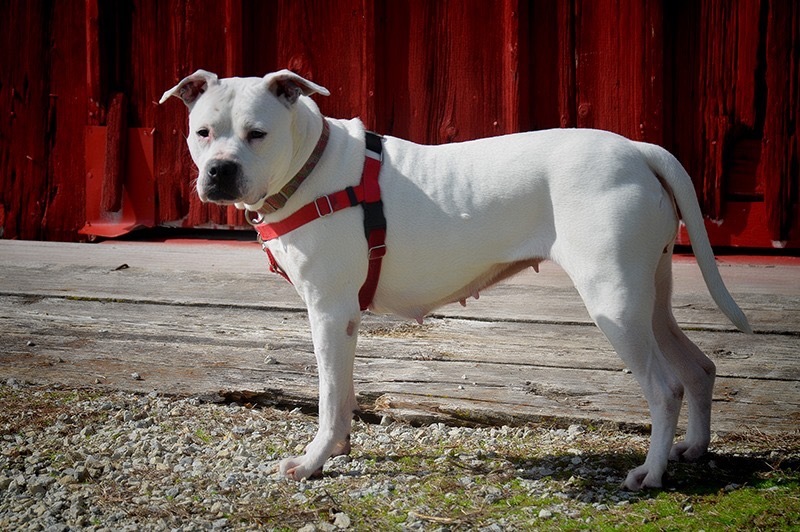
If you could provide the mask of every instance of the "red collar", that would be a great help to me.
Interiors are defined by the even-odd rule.
[[[361,204],[364,210],[364,225],[368,246],[368,272],[366,280],[359,293],[359,303],[362,311],[367,309],[371,304],[378,284],[382,259],[385,254],[386,222],[384,218],[378,179],[380,171],[382,155],[382,137],[367,131],[366,142],[367,146],[364,167],[360,184],[328,195],[322,196],[302,207],[281,221],[272,223],[260,223],[261,215],[256,212],[246,212],[247,218],[259,234],[259,238],[270,262],[270,270],[281,275],[291,283],[287,274],[280,267],[265,243],[280,237],[314,220],[331,215],[340,210]],[[312,170],[319,158],[309,167],[308,174]]]

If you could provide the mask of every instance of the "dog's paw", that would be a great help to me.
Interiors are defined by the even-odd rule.
[[[661,475],[653,475],[647,466],[644,465],[631,470],[628,474],[626,479],[623,484],[622,488],[632,491],[639,491],[645,489],[658,489],[662,487],[661,479]]]
[[[305,457],[287,458],[280,462],[279,469],[281,475],[287,478],[298,481],[308,478],[321,478],[323,475],[323,470],[322,466],[315,467],[306,463]]]
[[[697,460],[707,452],[708,446],[707,444],[695,444],[685,441],[674,444],[670,452],[669,459],[672,461],[681,461],[692,462]]]

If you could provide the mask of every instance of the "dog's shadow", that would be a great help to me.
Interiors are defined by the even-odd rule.
[[[632,492],[627,491],[622,485],[628,470],[642,463],[645,457],[641,452],[623,452],[582,453],[576,465],[573,454],[555,454],[534,458],[527,456],[496,454],[485,460],[463,460],[458,457],[416,453],[405,455],[381,455],[354,453],[353,459],[368,462],[370,475],[392,479],[408,475],[423,480],[427,477],[446,474],[454,478],[466,476],[482,477],[492,482],[504,483],[513,478],[525,481],[553,481],[560,496],[584,502],[607,502],[617,495],[624,499],[631,499]],[[768,453],[739,453],[733,454],[709,452],[696,462],[670,462],[660,490],[649,490],[635,494],[637,499],[648,498],[664,491],[681,493],[688,496],[713,494],[761,484],[771,475],[778,472],[791,476],[800,475],[800,456],[773,456]],[[329,478],[361,476],[364,472],[345,470],[334,467],[326,467],[324,475]],[[403,460],[420,467],[416,469],[407,465],[398,467]],[[506,465],[501,468],[497,467],[498,460]]]

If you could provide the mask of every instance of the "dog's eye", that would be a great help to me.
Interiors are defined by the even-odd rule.
[[[200,128],[196,133],[199,137],[205,138],[209,137],[211,131],[207,128]]]
[[[252,130],[247,133],[247,137],[248,141],[250,141],[262,139],[266,137],[267,133],[263,131],[259,130]]]

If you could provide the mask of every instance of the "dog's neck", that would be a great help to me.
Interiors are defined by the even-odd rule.
[[[261,214],[268,214],[276,211],[283,207],[314,169],[319,161],[327,145],[330,133],[330,127],[327,121],[323,118],[321,124],[321,131],[318,140],[315,145],[309,156],[305,159],[305,163],[281,189],[278,193],[266,197],[258,210]]]
[[[298,108],[295,113],[295,125],[292,129],[293,133],[293,144],[296,148],[287,176],[282,182],[277,184],[280,190],[263,198],[257,205],[247,206],[247,210],[253,211],[262,214],[269,214],[282,208],[314,169],[319,161],[326,147],[330,133],[330,127],[326,119],[315,109],[308,109],[308,105],[317,107],[309,98],[301,98],[296,104]],[[317,139],[315,142],[308,139]]]

